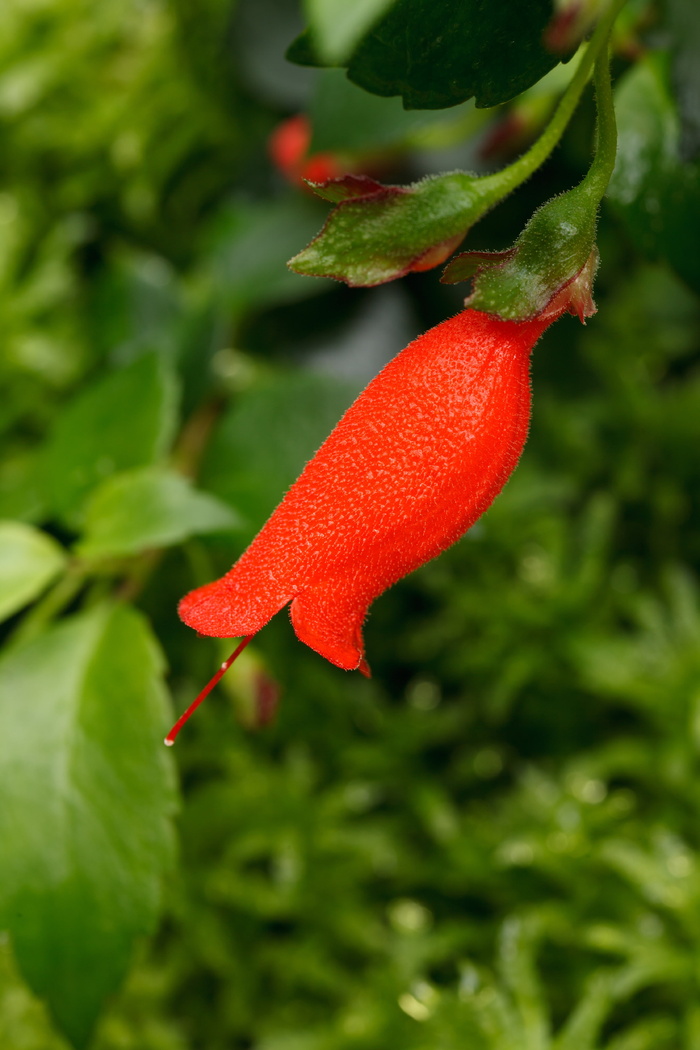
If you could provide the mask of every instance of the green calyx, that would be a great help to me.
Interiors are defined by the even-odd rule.
[[[287,264],[294,271],[302,275],[331,277],[353,286],[372,286],[398,278],[409,272],[427,270],[445,261],[459,245],[473,224],[537,170],[556,146],[580,98],[594,64],[602,52],[606,51],[610,29],[624,0],[612,0],[582,55],[571,81],[546,129],[530,150],[502,171],[486,176],[457,172],[427,178],[410,186],[384,186],[370,178],[349,176],[312,187],[317,194],[336,205],[318,236]],[[536,226],[546,225],[546,216],[533,217]],[[451,276],[447,280],[460,280],[464,278]]]
[[[507,320],[526,320],[544,312],[553,302],[578,314],[582,321],[596,310],[591,295],[591,286],[597,262],[595,243],[598,209],[614,167],[616,135],[607,52],[597,60],[595,77],[598,120],[596,153],[589,172],[579,186],[547,202],[535,212],[511,249],[498,253],[465,253],[455,258],[446,268],[441,279],[446,284],[473,278],[472,293],[464,304]],[[566,289],[570,289],[570,301],[566,301]]]
[[[553,298],[584,269],[595,247],[597,201],[592,201],[582,185],[544,204],[533,216],[511,249],[500,253],[464,253],[452,261],[440,279],[445,283],[454,283],[473,277],[473,291],[464,303],[470,307],[487,312],[507,320],[525,320],[543,312]]]

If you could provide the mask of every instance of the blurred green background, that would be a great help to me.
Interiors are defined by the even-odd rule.
[[[131,962],[124,988],[108,996],[93,1045],[103,1050],[700,1050],[700,457],[699,169],[691,134],[700,96],[685,93],[678,118],[679,25],[695,24],[691,6],[634,4],[621,32],[616,63],[622,147],[611,200],[601,219],[597,314],[585,327],[566,316],[534,351],[532,433],[516,474],[488,514],[452,549],[378,600],[365,629],[373,680],[341,672],[299,643],[281,614],[187,727],[174,750],[182,779],[177,863],[167,865],[164,907],[156,932],[120,949]],[[183,710],[226,652],[178,623],[177,598],[230,566],[363,384],[414,336],[459,309],[464,290],[439,285],[436,271],[367,291],[294,275],[283,264],[317,232],[328,209],[278,171],[268,158],[268,135],[299,110],[312,113],[316,149],[338,149],[349,166],[398,182],[457,167],[487,170],[508,158],[483,154],[503,114],[472,108],[414,113],[348,86],[341,72],[302,69],[284,61],[284,50],[304,23],[292,0],[11,0],[0,10],[0,429],[0,523],[10,551],[27,550],[27,571],[3,607],[8,654],[34,642],[31,661],[40,666],[43,634],[56,613],[88,615],[111,595],[139,606],[164,651],[176,711]],[[546,168],[470,233],[469,247],[492,250],[510,244],[536,205],[580,179],[589,158],[594,109],[588,97]],[[0,941],[0,1046],[9,1050],[66,1050],[42,1005],[22,983],[7,938]],[[50,689],[23,694],[16,664],[2,663],[0,685],[25,714],[27,756]],[[567,75],[561,68],[513,108],[534,135]],[[115,645],[107,664],[115,721],[136,717],[118,688],[129,653]],[[13,800],[15,752],[0,761],[6,799]],[[11,837],[4,830],[0,875],[14,870]],[[128,816],[115,812],[116,837],[135,834]]]

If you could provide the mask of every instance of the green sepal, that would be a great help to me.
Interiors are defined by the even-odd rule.
[[[331,179],[323,183],[316,183],[308,180],[304,180],[317,196],[332,203],[337,204],[347,200],[382,196],[394,191],[403,192],[405,188],[399,187],[386,187],[370,177],[364,175],[347,174],[340,177]]]
[[[465,305],[497,316],[505,320],[525,320],[540,314],[566,289],[576,282],[577,298],[570,308],[583,319],[596,311],[589,291],[595,270],[592,260],[597,258],[595,247],[598,198],[585,181],[581,185],[547,202],[536,211],[510,250],[497,253],[464,253],[450,262],[440,279],[445,283],[455,283],[473,277],[472,293],[465,301]]]
[[[400,277],[412,270],[421,271],[439,265],[455,250],[470,228],[494,202],[493,188],[484,186],[478,177],[461,172],[429,177],[407,187],[385,186],[370,179],[350,175],[312,188],[319,196],[339,202],[330,214],[320,234],[287,265],[299,274],[336,278],[352,286],[374,286]]]
[[[446,267],[441,279],[446,283],[454,283],[473,275],[472,293],[464,304],[505,320],[522,321],[547,313],[559,315],[567,310],[578,315],[582,322],[596,311],[591,292],[599,257],[595,243],[598,207],[605,193],[614,167],[616,150],[616,130],[609,71],[607,47],[597,54],[594,76],[597,114],[596,151],[590,168],[582,182],[573,189],[548,201],[535,212],[511,249],[493,256],[469,253],[454,260]]]
[[[477,251],[463,252],[451,260],[441,276],[441,282],[452,284],[472,279],[478,274],[486,269],[490,269],[499,266],[513,257],[516,249],[512,248],[501,251]]]

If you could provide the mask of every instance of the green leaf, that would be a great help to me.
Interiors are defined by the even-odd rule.
[[[236,315],[260,306],[295,301],[325,291],[323,283],[303,281],[286,268],[286,259],[314,234],[323,218],[323,211],[318,204],[299,193],[291,193],[283,198],[255,204],[235,205],[220,214],[212,230],[209,253],[206,263],[218,302]]]
[[[123,369],[101,380],[76,397],[59,416],[44,455],[43,473],[51,508],[63,520],[72,525],[80,521],[83,504],[91,489],[113,473],[158,461],[169,447],[177,421],[177,392],[173,374],[159,357],[150,353]]]
[[[396,0],[354,0],[353,4],[344,0],[305,0],[305,8],[315,46],[322,57],[329,65],[348,60],[356,44]]]
[[[66,555],[62,547],[51,537],[30,525],[13,521],[0,521],[0,620],[5,619],[33,600],[52,582],[65,566]]]
[[[172,863],[171,819],[175,802],[172,768],[161,740],[168,720],[162,657],[143,618],[127,606],[101,606],[59,625],[31,643],[8,653],[0,663],[0,840],[2,844],[2,881],[0,887],[0,927],[10,932],[20,969],[35,992],[46,1000],[59,1025],[77,1047],[85,1046],[106,996],[118,987],[130,962],[135,938],[152,932],[160,909],[162,875]]]
[[[613,998],[613,981],[608,973],[594,972],[589,979],[584,993],[558,1033],[551,1050],[595,1050],[599,1045],[600,1030],[610,1011]]]
[[[551,0],[532,0],[525,12],[519,0],[502,0],[497,4],[483,0],[398,0],[393,7],[361,41],[347,64],[349,79],[366,90],[382,96],[401,95],[406,108],[435,109],[450,107],[475,96],[478,107],[491,107],[507,101],[535,83],[559,62],[559,58],[545,50],[541,40],[552,13]],[[310,33],[302,37],[288,51],[289,59],[305,64],[325,64]]]
[[[194,489],[190,482],[181,475],[157,468],[144,468],[117,475],[103,483],[94,493],[86,508],[84,536],[77,548],[79,555],[90,559],[128,555],[181,542],[192,535],[234,529],[239,523],[239,518],[231,508],[212,496]]]
[[[130,362],[146,353],[157,352],[166,358],[174,355],[183,313],[183,295],[174,270],[164,259],[156,255],[122,249],[110,266],[100,273],[96,286],[89,318],[92,322],[90,338],[102,354],[119,363]]]
[[[46,515],[46,502],[43,481],[40,475],[40,455],[34,448],[30,451],[25,449],[12,450],[6,445],[0,465],[0,518],[20,520],[34,523],[44,520]]]
[[[358,392],[358,385],[318,375],[289,373],[274,377],[242,394],[222,419],[214,435],[203,466],[202,476],[208,488],[239,508],[251,525],[251,531],[256,531],[278,504],[284,492],[294,482],[308,460],[313,456]]]
[[[684,163],[680,157],[680,124],[668,84],[663,56],[656,55],[641,62],[621,79],[616,91],[616,108],[619,126],[619,143],[616,167],[609,188],[609,198],[638,246],[652,258],[665,258],[681,277],[696,291],[700,291],[700,162]]]
[[[295,39],[292,42],[286,50],[285,57],[289,62],[304,66],[317,67],[322,67],[326,64],[320,57],[314,46],[310,30],[306,29]]]
[[[367,178],[365,193],[361,192],[359,179],[353,175],[329,184],[328,190],[339,193],[347,183],[349,197],[334,208],[318,236],[288,263],[296,273],[317,276],[331,276],[352,286],[371,286],[395,279],[412,270],[426,270],[445,260],[460,243],[470,228],[492,204],[492,198],[478,178],[461,172],[430,177],[408,187],[383,186]],[[326,194],[325,187],[319,187],[319,195]]]
[[[540,980],[535,966],[534,957],[537,938],[537,924],[512,916],[503,924],[500,940],[500,967],[504,981],[508,989],[517,1012],[523,1045],[529,1047],[545,1047],[549,1039],[549,1023]]]

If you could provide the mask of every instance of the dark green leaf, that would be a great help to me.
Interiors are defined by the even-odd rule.
[[[678,118],[668,84],[663,56],[656,55],[646,59],[624,76],[616,91],[616,106],[619,128],[619,142],[617,162],[609,190],[609,198],[640,248],[652,258],[665,258],[691,287],[700,292],[700,162],[684,163],[679,154],[680,131]]]
[[[294,40],[287,49],[286,54],[287,60],[302,66],[321,67],[325,64],[318,55],[314,47],[310,31],[307,29]]]
[[[13,521],[0,521],[0,620],[8,617],[38,596],[57,576],[66,563],[66,555],[63,549],[52,537],[29,525]]]
[[[491,202],[487,194],[481,192],[479,178],[461,172],[431,177],[408,187],[382,186],[368,179],[366,196],[357,196],[357,178],[347,177],[353,191],[352,198],[342,201],[331,213],[320,234],[301,252],[290,260],[289,266],[298,273],[319,276],[332,276],[352,286],[371,286],[397,278],[412,270],[426,270],[445,260],[460,243],[473,223],[487,210]],[[328,184],[331,191],[342,189],[342,181]]]
[[[552,13],[551,0],[534,0],[525,8],[516,0],[503,0],[497,4],[484,0],[400,0],[361,41],[347,64],[349,78],[364,89],[382,96],[401,95],[406,108],[436,109],[450,107],[474,97],[478,107],[491,107],[509,100],[536,82],[558,63],[559,58],[545,50],[541,39]],[[295,42],[288,52],[290,60],[306,64],[325,64],[315,52],[313,38],[306,36]]]
[[[95,491],[86,507],[84,536],[76,550],[80,556],[90,559],[128,555],[181,542],[191,535],[230,530],[239,524],[239,519],[232,509],[215,497],[196,490],[186,478],[173,472],[157,468],[144,468],[116,475],[107,480]]]
[[[85,1046],[105,998],[119,986],[130,960],[135,938],[153,930],[160,906],[162,876],[172,859],[171,819],[175,800],[171,765],[161,740],[168,719],[162,657],[142,617],[126,606],[101,606],[61,624],[33,642],[8,653],[0,664],[0,833],[3,875],[0,890],[0,927],[10,931],[19,965],[34,991],[46,1000],[59,1024],[76,1046]]]
[[[173,374],[156,354],[149,354],[95,384],[80,395],[59,415],[44,455],[44,476],[51,507],[58,516],[72,524],[79,522],[84,501],[92,488],[114,472],[152,463],[162,456],[169,446],[177,420],[177,394]]]
[[[321,56],[330,64],[345,60],[350,57],[352,50],[362,37],[396,0],[355,0],[351,4],[344,0],[305,0],[305,7],[315,45]]]

